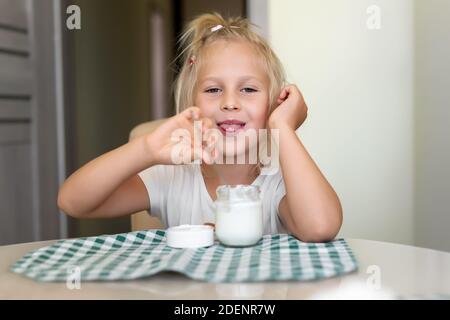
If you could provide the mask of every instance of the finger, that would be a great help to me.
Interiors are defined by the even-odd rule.
[[[284,90],[284,98],[283,96],[284,100],[285,100],[289,97],[292,92],[292,88],[291,86],[287,86]]]
[[[202,158],[203,160],[203,151],[201,147],[197,148],[193,148],[192,152],[193,158],[190,160],[197,162],[201,160]]]
[[[209,129],[213,128],[213,121],[209,118],[203,117],[205,118],[201,118],[202,124],[202,130],[203,132],[208,130]]]
[[[279,105],[284,102],[287,98],[287,94],[285,89],[284,88],[277,99],[277,105]]]
[[[196,136],[193,137],[197,137],[201,139],[202,135],[203,125],[203,121],[200,119],[197,120],[194,120],[193,126],[193,128],[191,124],[192,131],[193,129],[192,133]]]
[[[217,149],[215,148],[204,148],[203,154],[203,158],[202,159],[206,164],[210,165],[215,163],[218,158],[219,153]]]
[[[213,164],[213,160],[209,152],[205,150],[204,150],[202,154],[202,161],[209,165]]]
[[[196,120],[200,119],[200,109],[197,107],[190,107],[188,108],[182,112],[182,113],[186,119],[191,120]]]
[[[191,162],[191,157],[190,146],[189,144],[181,143],[181,145],[178,145],[175,153],[174,154],[172,150],[171,158],[172,156],[172,161],[177,164],[187,164]]]
[[[279,105],[285,101],[286,101],[287,97],[282,97],[280,96],[277,100],[277,104]]]
[[[289,85],[288,91],[288,95],[293,95],[297,96],[302,97],[302,94],[300,90],[296,85],[292,84],[293,85]]]
[[[215,128],[212,128],[204,132],[203,139],[207,147],[214,147],[218,142],[222,135],[219,130]]]
[[[186,129],[190,134],[192,138],[194,135],[201,134],[202,127],[201,126],[202,121],[200,120],[200,116],[198,108],[188,108],[181,113],[182,116],[180,124],[179,124],[181,128]]]

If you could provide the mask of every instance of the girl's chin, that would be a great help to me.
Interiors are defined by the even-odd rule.
[[[246,143],[242,141],[239,143],[236,142],[237,139],[227,139],[229,138],[225,139],[225,140],[221,150],[218,149],[220,155],[221,153],[225,158],[240,157],[248,157],[245,155],[247,155],[253,151],[257,150],[257,143],[255,140],[254,142],[249,144],[248,141]]]

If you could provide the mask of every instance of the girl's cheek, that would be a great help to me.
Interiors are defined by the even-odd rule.
[[[256,128],[262,129],[266,128],[266,126],[267,118],[265,114],[264,115],[260,115],[256,117],[253,117],[253,121],[255,129]]]

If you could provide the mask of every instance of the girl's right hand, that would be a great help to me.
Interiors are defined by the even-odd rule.
[[[201,117],[201,113],[199,107],[190,107],[182,112],[170,118],[145,137],[149,152],[152,152],[152,165],[159,164],[181,164],[190,163],[195,160],[208,160],[206,152],[202,152],[202,136],[205,131],[213,127],[212,119]]]

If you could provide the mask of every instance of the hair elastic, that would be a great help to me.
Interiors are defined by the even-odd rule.
[[[194,63],[195,65],[196,58],[197,57],[193,56],[189,58],[188,62],[191,67]]]
[[[219,30],[223,28],[224,28],[224,26],[220,24],[219,24],[215,26],[210,29],[211,32],[214,32]],[[230,25],[229,28],[239,28],[239,26]]]
[[[217,25],[213,27],[210,29],[212,33],[213,32],[214,32],[223,28],[223,25],[219,25],[221,24]]]
[[[223,28],[224,28],[224,26],[220,24],[219,24],[209,29],[212,31],[210,32],[215,32]],[[193,56],[188,59],[188,63],[190,66],[194,65],[196,61],[196,57],[194,56]],[[239,26],[235,26],[231,25],[228,27],[233,28],[240,28]]]

